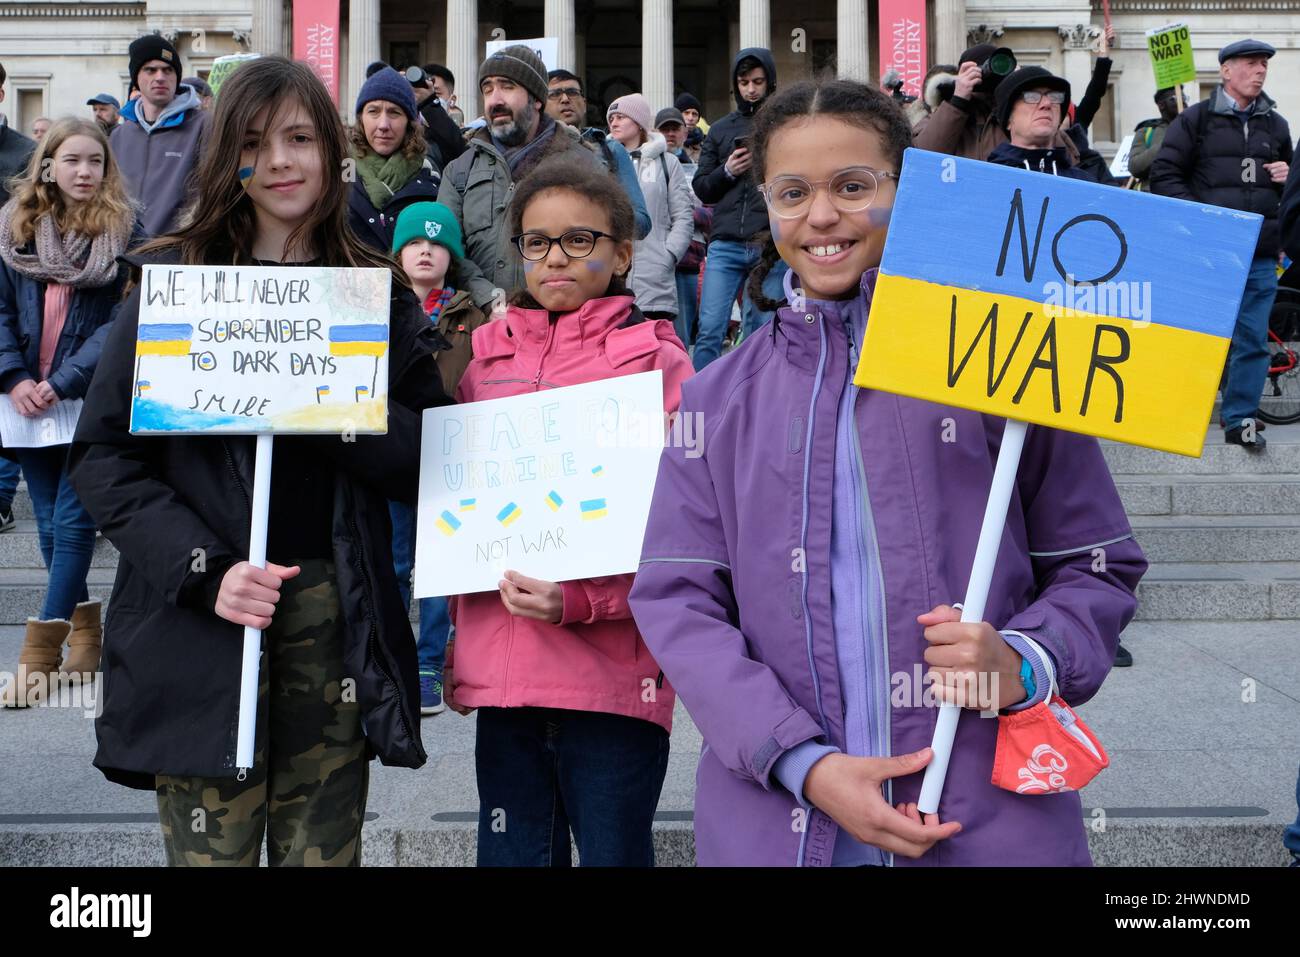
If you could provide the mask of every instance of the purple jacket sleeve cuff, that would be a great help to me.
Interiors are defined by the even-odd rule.
[[[772,768],[772,775],[805,806],[810,806],[803,792],[804,782],[813,764],[828,754],[838,753],[838,749],[809,740],[790,749],[777,759]]]
[[[1004,710],[1011,712],[1016,712],[1025,710],[1047,699],[1056,674],[1056,665],[1050,654],[1040,645],[1019,632],[1002,630],[1001,635],[1008,644],[1030,663],[1033,673],[1036,688],[1034,696]]]

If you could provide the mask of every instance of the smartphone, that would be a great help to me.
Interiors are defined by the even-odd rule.
[[[733,142],[733,149],[749,149],[749,135],[743,135],[745,136],[736,137]]]

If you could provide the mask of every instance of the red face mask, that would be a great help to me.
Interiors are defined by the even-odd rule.
[[[999,716],[999,727],[991,783],[1001,788],[1023,795],[1052,794],[1079,790],[1110,764],[1108,757],[1100,742],[1058,694],[1022,712]]]

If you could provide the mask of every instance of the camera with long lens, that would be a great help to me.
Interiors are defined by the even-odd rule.
[[[980,65],[981,77],[980,90],[991,93],[1002,80],[1016,69],[1017,61],[1012,51],[1008,48],[997,48]]]

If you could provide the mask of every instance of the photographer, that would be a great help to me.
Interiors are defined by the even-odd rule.
[[[999,83],[1016,69],[1016,58],[1010,49],[981,43],[965,51],[960,58],[953,93],[941,102],[928,117],[923,117],[913,130],[914,145],[920,149],[985,161],[996,147],[1007,140],[1007,134],[995,117],[995,92]],[[1062,131],[1054,135],[1053,145],[1065,147],[1073,164],[1078,162],[1078,149]]]
[[[422,66],[412,65],[403,72],[412,87],[428,147],[428,156],[440,170],[465,151],[466,145],[459,126],[449,113],[443,100],[436,95],[433,77]]]

